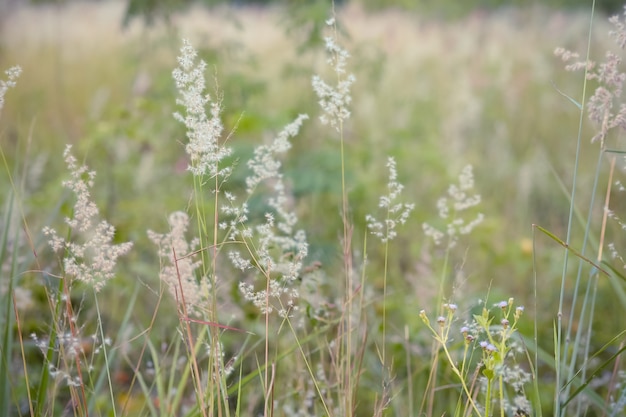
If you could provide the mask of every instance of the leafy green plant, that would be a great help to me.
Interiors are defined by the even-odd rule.
[[[502,416],[508,415],[511,411],[529,413],[532,408],[531,403],[524,393],[524,385],[530,381],[530,375],[519,366],[514,357],[514,348],[519,348],[520,340],[516,334],[518,322],[525,309],[521,306],[515,307],[513,298],[495,304],[494,309],[500,310],[499,325],[492,322],[498,317],[483,306],[481,314],[475,314],[471,322],[457,329],[453,328],[458,310],[457,304],[448,303],[444,304],[445,315],[437,317],[437,329],[432,326],[424,309],[420,313],[420,318],[431,332],[439,347],[444,352],[445,358],[462,387],[462,393],[459,397],[457,412],[461,416],[472,412],[479,416],[493,416],[494,403]],[[451,348],[455,334],[461,334],[463,340],[460,359],[452,356]],[[477,350],[482,352],[479,361],[472,361]],[[505,387],[505,383],[512,388],[512,397]]]

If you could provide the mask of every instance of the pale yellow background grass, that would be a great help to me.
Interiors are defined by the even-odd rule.
[[[381,184],[386,175],[382,156],[389,153],[397,155],[401,177],[408,178],[408,198],[420,205],[413,229],[418,230],[427,213],[435,215],[435,200],[466,163],[473,163],[488,219],[486,229],[494,252],[475,255],[489,264],[497,253],[503,242],[518,242],[528,238],[531,222],[552,226],[555,233],[562,236],[567,203],[558,192],[549,164],[567,180],[571,175],[578,111],[555,91],[551,83],[555,81],[560,89],[575,96],[580,95],[582,76],[566,74],[552,52],[557,45],[584,52],[589,17],[542,10],[504,11],[495,14],[475,13],[461,20],[438,21],[395,10],[369,14],[353,5],[338,11],[343,34],[340,40],[353,55],[349,69],[358,76],[353,93],[353,115],[347,131],[347,140],[370,152],[358,162],[355,174],[363,183]],[[315,99],[310,88],[310,75],[323,69],[325,57],[321,50],[300,54],[296,51],[304,39],[304,32],[286,33],[289,11],[250,7],[207,10],[198,7],[174,16],[170,26],[160,23],[148,29],[136,20],[127,28],[121,28],[124,2],[92,2],[15,10],[3,23],[1,67],[20,64],[25,69],[18,88],[9,93],[3,115],[5,126],[23,124],[17,136],[25,138],[33,121],[35,146],[59,154],[59,142],[78,142],[94,121],[116,125],[116,116],[102,115],[107,103],[131,103],[139,85],[165,79],[162,89],[174,90],[169,75],[174,65],[180,37],[189,37],[197,48],[209,47],[221,52],[218,61],[209,63],[220,79],[238,71],[264,83],[266,92],[253,104],[257,109],[233,109],[238,112],[257,111],[269,120],[312,109]],[[595,20],[593,52],[600,58],[606,49],[608,24],[600,16]],[[306,68],[304,76],[292,78],[283,75],[287,64]],[[327,136],[320,133],[299,146],[307,150],[327,141]],[[163,117],[170,117],[174,102],[163,103]],[[230,98],[225,96],[224,105],[232,111]],[[594,160],[596,151],[583,152]]]

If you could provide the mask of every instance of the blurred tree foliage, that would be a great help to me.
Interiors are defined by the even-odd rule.
[[[594,0],[444,0],[335,0],[335,4],[350,3],[358,3],[368,10],[374,11],[392,7],[402,9],[411,10],[441,18],[448,18],[461,17],[475,11],[488,11],[508,7],[524,7],[536,5],[558,9],[591,9]],[[298,8],[315,11],[322,5],[328,6],[331,0],[127,0],[127,6],[123,24],[127,24],[133,19],[140,18],[149,24],[161,19],[167,21],[172,13],[183,10],[192,3],[203,4],[209,7],[218,5],[229,4],[236,6],[249,5],[263,6],[268,5],[281,5],[286,6],[294,10]],[[620,12],[624,4],[624,0],[595,0],[595,6],[597,11],[607,14],[614,14]],[[76,0],[30,0],[31,4],[53,3],[62,4]]]

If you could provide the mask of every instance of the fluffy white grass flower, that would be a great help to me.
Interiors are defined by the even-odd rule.
[[[189,218],[186,213],[178,211],[171,214],[168,219],[171,232],[164,234],[155,233],[151,230],[147,231],[149,239],[158,246],[158,253],[162,261],[159,277],[178,304],[185,303],[186,311],[192,314],[200,315],[208,308],[209,280],[205,277],[197,278],[196,270],[202,265],[202,261],[194,261],[193,251],[199,246],[197,238],[188,243],[186,236],[189,225]]]
[[[290,138],[297,135],[301,127],[304,120],[308,119],[308,115],[301,114],[281,131],[270,145],[260,145],[255,148],[253,158],[248,161],[247,166],[252,170],[252,175],[246,178],[247,192],[251,195],[258,184],[267,179],[272,178],[281,178],[280,174],[281,162],[275,158],[275,155],[286,153],[291,147]]]
[[[338,130],[345,119],[349,118],[350,114],[348,107],[351,103],[350,88],[356,79],[353,74],[346,75],[346,64],[349,56],[348,52],[339,46],[336,42],[336,29],[334,19],[331,19],[326,23],[334,29],[334,37],[325,37],[325,47],[329,55],[327,62],[335,73],[337,78],[337,84],[333,86],[328,84],[318,75],[313,76],[312,81],[312,86],[319,99],[319,103],[323,111],[320,119],[323,124],[329,124]]]
[[[389,157],[387,164],[389,171],[389,180],[387,186],[388,190],[388,194],[380,197],[379,203],[379,207],[386,211],[384,220],[377,220],[375,216],[368,214],[366,218],[367,225],[371,233],[380,238],[383,243],[393,239],[397,234],[396,228],[398,224],[404,224],[414,208],[414,204],[397,202],[403,190],[404,186],[398,182],[397,177],[396,161],[393,157]]]
[[[478,225],[484,220],[483,213],[478,213],[472,220],[468,221],[459,216],[464,212],[480,203],[481,199],[480,194],[473,194],[474,182],[474,178],[471,164],[467,165],[462,171],[459,177],[459,184],[451,184],[448,189],[447,195],[439,199],[437,203],[440,218],[447,221],[444,231],[427,223],[423,223],[423,229],[426,235],[431,237],[437,245],[440,245],[445,237],[448,236],[448,247],[451,248],[455,245],[460,235],[468,234]]]
[[[50,238],[48,242],[54,251],[63,253],[63,261],[65,273],[81,281],[93,286],[96,292],[101,290],[107,281],[114,277],[114,268],[119,257],[129,252],[132,247],[132,242],[127,242],[116,245],[112,244],[115,231],[114,227],[104,220],[95,225],[99,212],[97,206],[91,201],[90,190],[94,183],[95,172],[89,171],[87,166],[79,166],[76,159],[71,153],[71,147],[69,144],[64,151],[65,161],[71,173],[71,179],[63,182],[63,186],[73,191],[77,199],[73,209],[73,217],[64,219],[66,224],[83,238],[83,243],[78,243],[62,238],[54,229],[47,227],[43,229],[43,233]]]
[[[257,252],[251,255],[251,260],[238,251],[231,252],[229,256],[235,267],[244,270],[250,270],[254,264],[256,273],[248,274],[248,279],[239,283],[239,289],[246,300],[251,302],[259,309],[262,314],[271,313],[276,310],[281,317],[285,317],[293,311],[298,309],[296,302],[299,297],[299,291],[294,285],[303,268],[303,262],[308,253],[308,245],[305,234],[301,229],[292,235],[283,234],[277,229],[272,215],[269,212],[266,216],[266,222],[254,228],[254,235],[247,240],[254,242],[247,247],[253,246]]]
[[[219,143],[223,130],[223,126],[220,118],[221,110],[221,99],[212,100],[209,94],[205,94],[205,83],[204,72],[207,64],[202,60],[198,61],[196,51],[187,40],[183,40],[183,45],[180,50],[181,54],[178,58],[179,66],[173,72],[173,77],[179,93],[176,103],[185,107],[185,114],[175,113],[174,117],[185,125],[189,142],[186,146],[186,151],[192,161],[188,169],[196,176],[207,175],[211,177],[228,175],[231,168],[220,168],[218,164],[232,153],[232,149]],[[210,108],[210,118],[206,113],[207,104]]]
[[[247,206],[229,208],[228,213],[236,216],[230,225],[234,231],[230,237],[234,240],[241,238],[247,248],[254,248],[254,253],[249,252],[231,251],[229,257],[234,267],[242,271],[255,270],[257,273],[248,274],[248,280],[240,282],[239,287],[245,299],[251,302],[264,314],[277,310],[280,316],[284,317],[297,308],[296,301],[299,296],[298,290],[292,286],[302,271],[304,258],[308,255],[308,245],[305,232],[301,230],[293,231],[298,219],[293,209],[293,205],[280,170],[282,164],[278,158],[280,154],[284,154],[291,146],[289,139],[297,134],[303,122],[308,116],[300,115],[282,130],[271,144],[256,147],[253,158],[246,163],[252,172],[246,181],[248,194],[253,194],[261,184],[269,188],[270,197],[265,200],[270,210],[265,215],[265,222],[251,228],[240,219],[247,214]],[[264,282],[262,286],[255,283]]]
[[[599,84],[586,105],[590,120],[598,124],[600,131],[592,138],[592,142],[600,141],[601,147],[604,147],[604,141],[609,131],[617,127],[626,130],[626,105],[622,103],[621,96],[626,78],[626,73],[620,69],[622,60],[618,54],[607,51],[604,62],[597,64],[592,61],[584,62],[578,60],[579,55],[563,48],[557,48],[554,53],[569,64],[564,68],[569,71],[585,70],[587,79],[592,80],[597,80]],[[618,15],[608,19],[615,29],[609,33],[622,51],[626,45],[626,27]],[[626,9],[623,16],[626,21]]]
[[[0,80],[0,111],[3,107],[4,101],[4,97],[9,88],[15,87],[17,78],[18,78],[22,71],[21,67],[17,66],[14,66],[5,71],[6,77],[7,75],[7,80]]]

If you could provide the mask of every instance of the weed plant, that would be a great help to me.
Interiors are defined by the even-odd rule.
[[[569,69],[585,71],[582,98],[557,90],[541,94],[560,94],[581,113],[572,188],[563,187],[570,211],[564,230],[551,230],[537,223],[528,243],[534,279],[530,306],[516,302],[516,294],[502,296],[497,284],[486,286],[478,303],[469,294],[463,263],[475,253],[462,242],[489,222],[471,164],[459,170],[458,178],[433,205],[437,212],[412,235],[407,227],[418,209],[400,178],[406,157],[375,152],[371,163],[387,170],[387,179],[374,207],[357,207],[349,154],[354,150],[353,91],[356,82],[334,9],[326,23],[325,51],[326,65],[310,82],[321,111],[317,118],[295,113],[283,129],[240,157],[236,143],[247,122],[246,115],[224,122],[229,97],[220,88],[218,72],[207,86],[208,67],[190,41],[183,40],[173,78],[177,94],[174,117],[184,131],[184,163],[190,191],[166,217],[167,223],[142,231],[117,232],[95,202],[97,175],[75,157],[76,148],[68,145],[62,155],[69,174],[62,184],[66,191],[40,229],[33,226],[28,205],[29,146],[10,163],[2,146],[3,163],[10,186],[4,199],[0,259],[2,265],[0,395],[1,415],[258,416],[461,416],[622,415],[626,410],[626,392],[621,355],[625,348],[623,323],[609,328],[597,314],[604,292],[614,293],[616,318],[626,305],[619,234],[613,240],[611,221],[617,230],[624,226],[611,197],[621,157],[618,130],[626,128],[620,54],[609,52],[601,64],[591,62],[592,30],[585,59],[563,48],[556,50]],[[310,251],[309,234],[317,225],[302,226],[296,182],[285,173],[291,150],[307,148],[297,140],[308,128],[329,142],[337,161],[336,198],[318,217],[338,217],[338,269],[329,268]],[[583,122],[586,115],[599,127],[593,138],[599,149],[586,215],[579,208]],[[403,243],[424,239],[431,259],[419,280],[399,274]],[[539,243],[564,250],[558,303],[538,282],[551,273],[540,260]],[[0,110],[10,98],[21,70],[14,66],[0,84]],[[626,14],[610,20],[619,50],[626,45]],[[607,160],[609,164],[607,189],[598,226],[596,201]],[[151,241],[154,255],[141,253],[130,239]],[[461,134],[469,124],[449,124],[449,134]],[[546,331],[539,317],[552,316],[553,326]],[[110,144],[114,152],[125,153],[127,144]],[[153,194],[151,204],[159,207],[159,193]],[[554,314],[540,314],[546,304]],[[406,297],[401,289],[413,288]]]

